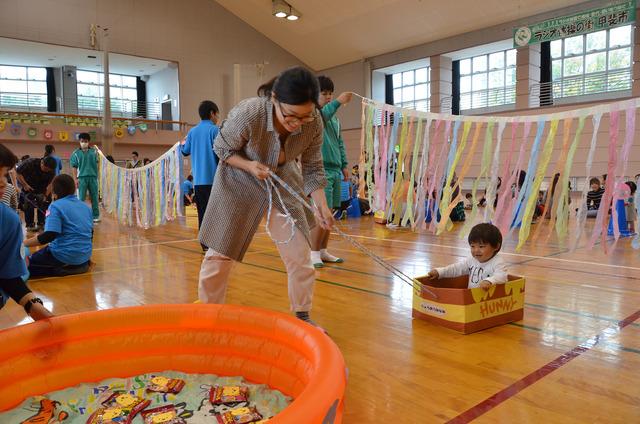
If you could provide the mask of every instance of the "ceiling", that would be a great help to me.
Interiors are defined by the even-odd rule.
[[[293,21],[272,17],[272,0],[216,0],[218,3],[315,70],[320,70],[417,45],[473,31],[559,9],[584,2],[580,0],[455,0],[451,1],[423,0],[287,0],[290,4],[302,14],[301,20]]]
[[[60,67],[66,65],[76,66],[78,69],[102,71],[102,55],[101,51],[62,46],[0,37],[0,65],[42,66],[47,67]],[[130,75],[134,76],[151,75],[168,67],[170,62],[166,61],[114,53],[110,53],[109,58],[110,73]],[[95,56],[94,59],[88,56]]]

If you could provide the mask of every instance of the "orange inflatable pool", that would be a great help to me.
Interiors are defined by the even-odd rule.
[[[346,371],[343,357],[336,345],[321,331],[289,315],[250,307],[227,305],[190,304],[186,305],[159,305],[124,308],[74,314],[0,331],[3,346],[0,350],[0,411],[15,407],[26,398],[87,382],[99,381],[111,377],[127,377],[153,371],[169,369],[190,373],[209,373],[224,376],[242,376],[251,382],[266,384],[295,399],[291,404],[269,422],[276,423],[341,423],[346,382]]]

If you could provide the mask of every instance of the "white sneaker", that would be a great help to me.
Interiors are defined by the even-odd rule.
[[[98,218],[94,218],[93,221],[95,223],[99,223],[101,220],[99,217]]]

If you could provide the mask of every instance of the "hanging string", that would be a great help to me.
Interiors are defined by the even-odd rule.
[[[437,299],[437,295],[426,287],[418,280],[407,275],[397,268],[390,264],[366,247],[344,232],[336,225],[332,227],[338,234],[359,250],[371,258],[377,263],[398,277],[403,282],[411,286],[417,293],[421,292],[425,292]],[[313,207],[283,180],[270,170],[268,179],[272,179],[279,183],[282,187],[305,207],[316,214],[317,210]],[[273,180],[270,183],[273,188],[274,185]],[[270,196],[270,203],[272,201]],[[269,187],[268,182],[267,187]]]
[[[145,229],[154,226],[158,226],[183,215],[183,194],[181,189],[182,175],[181,156],[179,142],[161,156],[149,164],[139,168],[128,169],[120,167],[108,161],[103,152],[97,149],[99,160],[99,189],[106,212],[114,215],[119,223],[129,226],[136,225]]]
[[[264,179],[268,197],[268,208],[266,222],[266,232],[276,244],[287,244],[295,237],[295,220],[292,215],[288,210],[284,202],[278,189],[271,178]],[[279,201],[282,206],[286,221],[290,226],[290,235],[288,239],[284,240],[276,240],[270,230],[271,216],[273,204],[272,192],[275,191]]]

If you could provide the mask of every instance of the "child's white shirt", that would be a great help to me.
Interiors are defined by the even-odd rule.
[[[435,268],[439,275],[439,278],[452,278],[464,275],[469,275],[468,288],[478,288],[481,281],[486,280],[494,284],[503,284],[507,282],[508,278],[508,272],[506,264],[498,253],[493,258],[486,262],[481,263],[472,256],[469,256],[458,262],[441,268]]]

